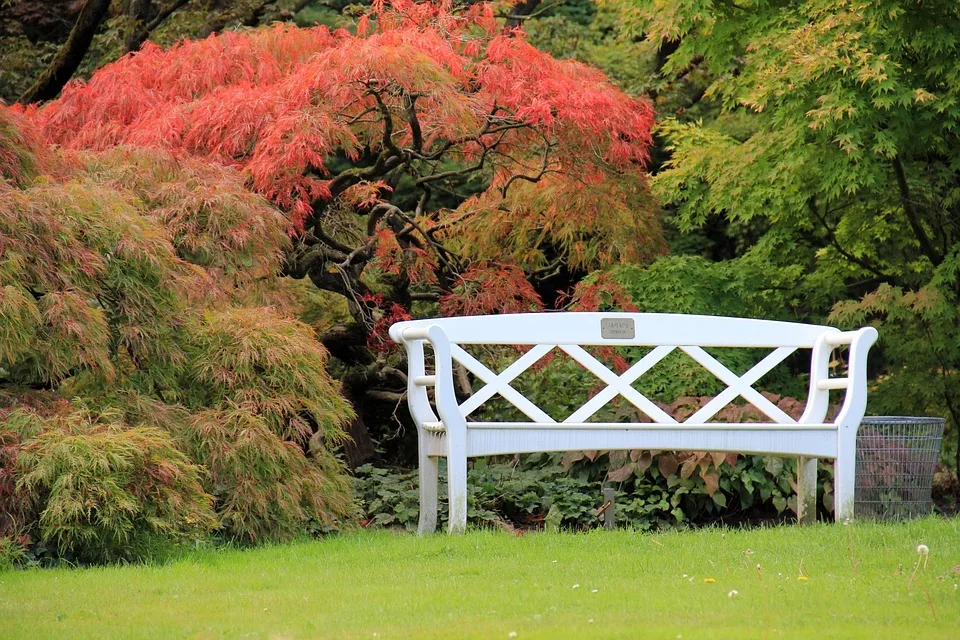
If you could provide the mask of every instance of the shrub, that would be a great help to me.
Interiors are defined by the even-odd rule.
[[[742,456],[732,464],[724,463],[711,472],[716,474],[714,487],[694,472],[686,476],[667,466],[668,474],[660,470],[661,462],[678,454],[641,452],[651,460],[644,472],[623,480],[611,480],[610,457],[626,452],[593,453],[575,465],[564,464],[561,454],[534,454],[506,463],[493,463],[478,458],[468,470],[468,523],[481,526],[588,529],[602,526],[595,512],[601,505],[601,490],[604,485],[616,487],[616,517],[618,526],[647,530],[705,525],[721,522],[748,523],[784,518],[788,509],[796,509],[793,481],[795,466],[793,460],[759,456]],[[417,471],[388,470],[366,465],[358,468],[356,493],[365,526],[401,527],[415,531],[420,513]],[[818,476],[822,510],[832,510],[832,467],[822,463]],[[446,486],[441,473],[438,526],[444,527],[447,519]]]
[[[158,429],[146,427],[129,428],[106,417],[99,420],[78,411],[62,417],[46,420],[38,418],[21,422],[36,433],[22,432],[23,441],[16,461],[17,489],[30,495],[41,508],[36,527],[36,540],[55,547],[59,555],[82,562],[98,562],[143,558],[157,539],[180,540],[207,533],[216,526],[210,506],[210,496],[203,491],[200,481],[201,469],[192,463],[176,448],[170,435]]]
[[[271,540],[287,540],[311,528],[326,529],[339,524],[339,519],[351,514],[351,487],[341,463],[314,439],[306,454],[296,442],[281,439],[272,429],[268,419],[241,408],[205,412],[197,415],[179,434],[181,444],[197,462],[209,470],[208,487],[216,499],[217,511],[226,537],[245,543],[255,543]]]
[[[224,530],[233,540],[254,541],[306,533],[311,521],[327,527],[349,511],[348,478],[330,452],[344,437],[341,425],[353,415],[325,367],[328,355],[310,328],[291,319],[296,303],[280,263],[289,245],[286,215],[247,189],[239,171],[155,150],[114,149],[103,153],[76,153],[44,146],[17,112],[0,105],[0,487],[0,538],[29,535],[28,554],[90,562],[147,556],[151,546],[215,529],[217,512],[224,518]],[[176,450],[176,437],[187,443],[201,424],[211,432],[214,442]],[[216,457],[212,446],[248,442],[242,455]],[[283,469],[241,468],[258,457]],[[246,423],[257,425],[247,441],[241,431]],[[265,508],[252,495],[273,503]],[[211,494],[221,500],[211,510]],[[254,483],[225,487],[222,482]]]

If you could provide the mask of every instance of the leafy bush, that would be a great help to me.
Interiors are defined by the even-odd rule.
[[[0,377],[0,537],[27,535],[28,554],[45,557],[61,554],[75,561],[103,561],[147,555],[150,544],[172,542],[219,527],[232,541],[257,542],[330,527],[350,512],[349,479],[331,452],[345,438],[341,427],[353,414],[327,370],[327,353],[310,328],[292,319],[297,302],[281,273],[281,259],[289,245],[287,215],[249,191],[237,170],[150,149],[114,149],[101,153],[77,153],[45,146],[16,111],[0,107]],[[211,442],[195,443],[197,433],[209,433]]]
[[[55,548],[58,555],[84,562],[99,562],[141,558],[146,555],[156,539],[175,540],[206,534],[216,526],[210,496],[203,491],[200,480],[202,471],[176,448],[170,435],[158,429],[147,427],[132,427],[76,412],[55,419],[44,419],[15,411],[6,421],[19,429],[22,440],[20,452],[16,459],[17,490],[25,495],[25,502],[37,504],[39,515],[32,528],[37,540]]]
[[[195,460],[209,470],[209,489],[216,499],[217,510],[225,537],[245,543],[255,543],[271,540],[287,540],[311,528],[327,529],[339,524],[338,518],[351,515],[351,488],[341,463],[316,441],[305,456],[298,443],[280,439],[266,419],[242,408],[203,412],[181,429],[179,436],[182,444]]]
[[[506,464],[489,464],[484,460],[477,460],[470,468],[468,474],[468,521],[476,525],[499,526],[539,526],[544,525],[583,528],[590,526],[595,519],[592,514],[600,492],[599,483],[573,477],[557,465],[524,469]],[[417,472],[394,471],[365,465],[357,469],[357,498],[367,526],[400,526],[412,531],[416,529],[419,515],[419,498]],[[441,475],[438,525],[444,527],[447,520],[446,484]]]
[[[0,571],[16,568],[27,564],[28,558],[24,537],[8,537],[0,536]]]
[[[715,466],[711,457],[707,464],[709,481],[699,473],[679,471],[687,459],[695,459],[699,468],[700,458],[658,452],[586,452],[583,458],[565,461],[561,454],[535,454],[516,459],[510,463],[492,463],[485,459],[475,460],[468,471],[468,522],[478,526],[570,528],[583,529],[601,526],[595,512],[601,505],[601,487],[615,486],[617,525],[646,530],[702,525],[718,522],[749,522],[786,517],[787,509],[796,509],[794,460],[749,455]],[[366,465],[357,469],[357,496],[366,526],[397,526],[415,531],[419,514],[418,473],[384,469]],[[820,500],[824,512],[832,510],[832,465],[821,464],[818,476]],[[610,468],[622,464],[622,458],[640,460],[644,471],[618,480]],[[445,526],[447,515],[446,488],[441,464],[439,526]]]

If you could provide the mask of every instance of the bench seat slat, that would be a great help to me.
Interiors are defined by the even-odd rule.
[[[626,431],[643,430],[664,430],[665,424],[661,423],[546,423],[524,422],[467,422],[467,430],[484,429],[521,430],[622,430]],[[730,431],[734,430],[753,431],[759,430],[777,432],[814,430],[812,431],[837,431],[837,424],[826,423],[777,425],[769,423],[667,423],[668,430],[676,432],[712,430]]]
[[[837,453],[837,429],[798,429],[794,424],[787,428],[769,426],[765,429],[695,429],[679,428],[673,425],[653,425],[648,429],[613,429],[569,428],[549,430],[538,428],[508,428],[468,429],[466,436],[466,455],[470,457],[507,454],[581,450],[621,450],[644,449],[683,451],[727,451],[757,455],[782,455],[818,457],[835,457]]]

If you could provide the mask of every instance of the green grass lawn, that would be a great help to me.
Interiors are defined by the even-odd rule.
[[[75,637],[274,638],[515,637],[729,638],[821,636],[838,637],[956,638],[960,624],[960,538],[960,520],[928,519],[899,525],[858,524],[742,530],[719,529],[657,534],[591,532],[587,534],[534,533],[519,537],[499,532],[475,531],[459,537],[363,532],[318,541],[246,551],[199,551],[162,565],[79,569],[8,571],[0,573],[0,638]],[[928,565],[913,574],[920,542],[929,546]]]

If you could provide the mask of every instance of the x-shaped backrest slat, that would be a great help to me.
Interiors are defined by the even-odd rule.
[[[783,424],[792,424],[797,422],[751,386],[757,381],[795,351],[797,347],[780,347],[772,352],[743,375],[739,377],[700,347],[692,346],[680,346],[681,349],[729,387],[719,394],[686,420],[686,423],[703,424],[738,396],[742,396],[759,410],[778,423]]]
[[[582,423],[618,394],[624,397],[658,423],[677,424],[674,419],[631,386],[633,382],[676,347],[661,346],[654,349],[621,376],[615,374],[580,346],[574,345],[559,345],[566,352],[592,373],[605,382],[608,386],[563,422],[568,423]]]
[[[463,365],[475,375],[487,384],[459,406],[463,415],[467,416],[492,397],[498,393],[534,421],[540,423],[556,423],[554,419],[509,385],[516,378],[555,347],[557,345],[536,345],[523,355],[500,374],[496,374],[459,346],[454,344],[451,348],[452,357]]]

